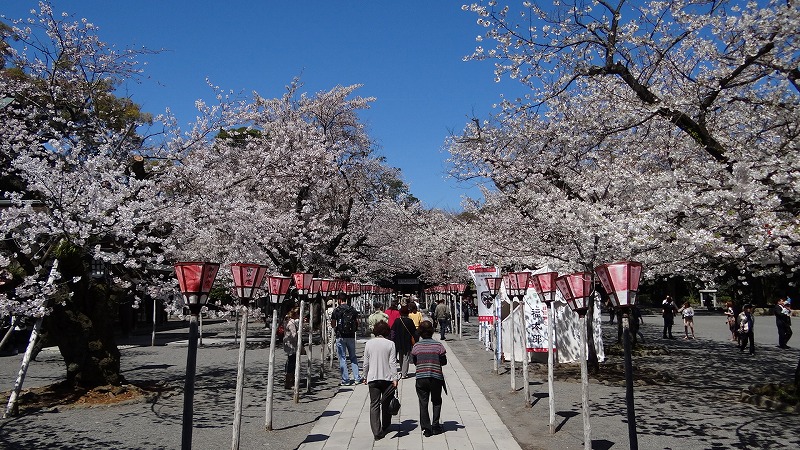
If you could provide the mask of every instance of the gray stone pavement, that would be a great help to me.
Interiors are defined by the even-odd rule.
[[[448,351],[448,364],[443,368],[450,395],[443,395],[442,422],[444,433],[425,438],[418,425],[419,411],[414,378],[400,380],[398,387],[399,398],[402,406],[398,416],[393,417],[390,431],[383,440],[375,441],[370,428],[368,387],[364,385],[342,388],[326,409],[300,448],[304,450],[374,449],[495,449],[512,450],[521,448],[448,345],[443,342]]]

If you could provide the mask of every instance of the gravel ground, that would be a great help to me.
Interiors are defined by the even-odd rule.
[[[683,325],[674,327],[676,340],[661,340],[661,317],[647,316],[642,328],[647,346],[666,354],[634,357],[636,427],[639,449],[769,449],[800,448],[800,415],[765,410],[738,401],[742,389],[751,384],[791,381],[800,353],[797,349],[782,350],[776,347],[777,333],[773,317],[758,317],[756,323],[756,355],[741,354],[730,340],[723,315],[695,316],[696,340],[683,340]],[[556,365],[554,389],[556,417],[556,434],[550,435],[548,430],[549,414],[546,362],[530,364],[530,379],[533,406],[526,409],[522,389],[522,376],[518,374],[516,392],[512,392],[507,363],[501,375],[494,375],[492,353],[484,351],[475,339],[476,328],[466,328],[469,332],[463,341],[447,341],[524,450],[583,448],[583,422],[581,414],[581,386],[574,365]],[[608,380],[591,378],[589,388],[592,449],[630,448],[626,414],[624,381]],[[603,325],[606,347],[616,342],[616,326]],[[658,384],[640,385],[643,373],[662,375]],[[606,365],[622,365],[622,356],[607,355]]]
[[[666,355],[635,357],[637,373],[659,371],[669,380],[656,385],[637,385],[635,389],[636,421],[640,449],[800,448],[800,415],[769,411],[738,402],[740,390],[750,384],[791,379],[799,355],[797,349],[783,350],[774,347],[777,334],[771,317],[758,318],[756,325],[756,356],[741,355],[728,339],[722,316],[696,316],[697,340],[661,340],[658,317],[645,317],[644,333],[647,344],[666,351]],[[162,381],[173,388],[153,401],[92,408],[58,408],[0,421],[0,448],[7,449],[172,449],[180,447],[183,393],[187,328],[159,332],[156,347],[149,346],[149,335],[121,342],[123,372],[128,381]],[[531,364],[532,407],[526,409],[521,390],[521,374],[517,380],[517,392],[510,392],[510,374],[494,375],[492,357],[476,339],[475,323],[466,326],[463,340],[448,340],[449,345],[524,449],[566,449],[583,447],[580,382],[573,365],[556,366],[555,394],[557,431],[553,436],[548,433],[548,402],[545,364]],[[315,380],[311,394],[302,396],[299,405],[292,402],[291,393],[282,388],[282,375],[276,380],[273,432],[264,431],[268,347],[256,344],[248,352],[240,449],[294,449],[304,440],[316,420],[338,390],[338,366],[322,380]],[[230,448],[238,346],[232,343],[233,325],[223,323],[204,326],[204,344],[198,352],[195,398],[193,444],[196,449]],[[628,433],[623,384],[591,378],[589,391],[593,449],[628,448]],[[45,349],[31,365],[24,387],[43,386],[63,379],[64,365],[56,349]],[[20,356],[0,356],[0,391],[11,389],[19,367]],[[260,323],[251,324],[249,341],[265,340],[267,334]],[[604,326],[606,345],[616,339],[616,327]],[[286,356],[280,347],[276,352],[277,372],[281,372]],[[621,364],[621,357],[611,355],[606,364]]]
[[[161,381],[174,388],[151,403],[144,402],[100,407],[60,408],[0,421],[0,448],[7,449],[171,449],[180,448],[183,407],[183,381],[185,377],[187,328],[158,333],[156,347],[150,347],[150,335],[123,341],[121,346],[123,373],[129,382]],[[315,380],[311,395],[302,395],[299,404],[293,403],[291,392],[282,387],[285,353],[280,346],[276,349],[276,371],[279,375],[275,385],[273,420],[273,431],[265,432],[266,384],[268,365],[268,344],[263,348],[249,348],[246,354],[246,371],[240,444],[241,450],[267,448],[280,450],[297,448],[311,429],[314,422],[338,390],[337,376],[328,375],[323,381]],[[204,345],[198,350],[194,408],[193,449],[218,449],[231,447],[238,345],[232,343],[233,324],[220,323],[204,326]],[[43,350],[29,368],[24,387],[43,386],[63,379],[64,371],[63,362],[56,348]],[[11,390],[19,367],[21,356],[0,357],[1,391]],[[257,345],[269,335],[263,324],[255,323],[250,326],[248,341]]]

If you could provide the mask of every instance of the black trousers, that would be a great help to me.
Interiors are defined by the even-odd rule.
[[[423,430],[430,430],[434,427],[438,428],[441,427],[440,418],[442,403],[442,390],[443,382],[437,379],[426,377],[426,378],[416,378],[416,390],[419,402],[420,414],[420,425]],[[431,419],[428,408],[429,399],[433,406],[433,418]]]
[[[370,398],[370,423],[372,432],[374,436],[387,431],[391,422],[391,412],[389,409],[389,403],[392,398],[392,394],[395,389],[392,385],[392,381],[382,380],[376,380],[368,383]]]
[[[788,342],[792,335],[791,325],[787,324],[782,321],[776,323],[778,329],[779,341],[779,346],[782,347],[786,346]]]
[[[674,323],[674,318],[670,316],[662,318],[664,319],[663,339],[668,337],[671,338],[673,337],[672,330]]]

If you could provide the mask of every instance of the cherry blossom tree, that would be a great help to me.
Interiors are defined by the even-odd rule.
[[[0,287],[0,314],[47,318],[45,327],[64,355],[68,382],[81,387],[122,383],[113,326],[119,302],[176,293],[176,284],[168,269],[174,261],[190,259],[268,263],[277,272],[307,271],[360,279],[389,269],[372,263],[383,249],[369,236],[379,225],[382,213],[396,204],[414,204],[397,170],[385,165],[357,115],[374,100],[353,95],[359,86],[338,87],[312,95],[300,93],[300,81],[294,80],[281,98],[234,94],[213,86],[214,102],[197,101],[198,119],[185,131],[168,113],[153,120],[128,99],[115,96],[115,87],[140,72],[136,59],[149,51],[119,51],[100,41],[93,25],[86,20],[70,21],[69,15],[57,18],[44,2],[30,21],[17,21],[2,29],[4,65],[0,74],[2,163],[0,178],[2,189],[0,264],[13,276]],[[92,278],[92,262],[111,269],[108,278]],[[167,306],[174,312],[181,312],[180,300]]]
[[[170,222],[175,224],[174,234],[187,237],[167,243],[166,252],[188,258],[201,256],[229,260],[241,259],[265,261],[276,270],[286,274],[299,270],[309,270],[321,275],[355,278],[365,277],[376,270],[364,264],[375,251],[375,242],[370,242],[370,234],[388,204],[413,202],[396,169],[391,168],[377,155],[357,114],[375,99],[352,96],[358,86],[338,87],[312,96],[299,93],[300,83],[296,79],[281,98],[267,99],[254,93],[252,102],[225,102],[230,93],[217,95],[223,102],[213,108],[200,104],[203,119],[183,138],[171,144],[188,149],[171,174],[167,191],[177,199],[170,211]],[[201,138],[203,130],[212,129],[224,125],[225,134]]]
[[[97,39],[93,25],[86,21],[71,22],[55,17],[48,4],[42,2],[40,12],[26,22],[16,21],[3,34],[5,64],[0,77],[0,92],[5,102],[0,112],[1,179],[3,207],[0,212],[1,247],[3,264],[15,277],[4,286],[0,301],[1,314],[40,317],[48,315],[47,329],[60,348],[67,367],[67,381],[78,386],[121,383],[113,323],[117,302],[130,286],[119,271],[111,274],[114,283],[109,284],[90,276],[91,261],[114,264],[127,269],[143,268],[142,254],[146,256],[158,239],[150,224],[158,200],[151,180],[137,177],[132,167],[137,164],[143,140],[134,131],[151,120],[131,101],[112,94],[119,82],[138,73],[134,60],[137,53],[109,48]],[[51,273],[54,260],[61,261],[56,274]],[[7,36],[17,42],[7,46]],[[55,284],[47,283],[48,278],[58,280]]]
[[[601,1],[575,1],[471,4],[462,8],[475,13],[484,32],[478,36],[478,48],[468,59],[495,61],[495,78],[511,77],[530,89],[523,98],[502,100],[497,114],[485,120],[475,120],[448,142],[457,178],[488,181],[484,203],[473,203],[474,212],[487,219],[473,223],[489,226],[503,247],[496,256],[528,265],[551,264],[561,271],[592,270],[598,263],[631,258],[645,263],[647,277],[687,274],[709,280],[723,275],[780,274],[797,279],[800,160],[794,156],[798,148],[798,42],[796,38],[800,12],[792,2],[689,1]]]
[[[479,25],[486,29],[472,58],[495,60],[495,77],[510,76],[531,89],[525,98],[502,101],[501,112],[489,120],[472,122],[450,145],[458,177],[487,179],[493,184],[482,207],[489,216],[504,211],[506,217],[519,219],[508,229],[521,228],[531,254],[586,266],[609,259],[636,258],[646,263],[649,275],[691,273],[709,279],[727,272],[760,274],[779,273],[797,278],[800,160],[794,156],[798,148],[798,65],[800,54],[796,37],[800,12],[792,2],[772,1],[762,4],[732,1],[621,2],[524,2],[521,7],[500,5],[495,1],[463,7],[477,14]]]

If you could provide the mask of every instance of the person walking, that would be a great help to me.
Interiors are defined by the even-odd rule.
[[[442,366],[447,365],[446,351],[443,345],[432,338],[434,332],[432,323],[424,320],[420,325],[420,341],[415,344],[411,352],[411,358],[416,367],[416,389],[420,410],[420,426],[425,437],[444,432],[440,421],[442,404],[442,390],[447,391]],[[429,410],[429,400],[432,406],[432,419]]]
[[[670,296],[666,296],[662,303],[662,315],[664,323],[663,334],[663,339],[675,339],[672,332],[672,328],[674,324],[674,317],[677,313],[677,308],[673,300]]]
[[[749,343],[749,351],[750,355],[754,355],[754,316],[752,313],[752,305],[747,304],[743,306],[743,310],[739,315],[738,319],[739,329],[739,346],[740,352],[743,352]]]
[[[418,328],[421,323],[423,319],[423,314],[420,312],[416,303],[412,301],[408,306],[409,308],[409,312],[408,317],[414,322],[415,328]],[[416,335],[415,338],[419,338]]]
[[[391,412],[389,408],[389,404],[397,387],[397,361],[395,345],[389,338],[390,329],[386,321],[378,321],[371,331],[375,338],[368,341],[365,345],[363,361],[364,381],[369,387],[370,405],[370,420],[371,430],[376,441],[382,439],[388,433],[391,422]]]
[[[341,385],[344,386],[362,383],[359,375],[358,362],[355,345],[355,338],[358,327],[358,313],[353,307],[347,304],[347,299],[345,295],[339,296],[339,306],[333,311],[331,321],[331,327],[335,330],[336,340],[336,349],[339,361],[341,376]],[[348,371],[348,360],[350,363],[354,381],[350,379]]]
[[[440,340],[446,340],[446,332],[449,325],[450,314],[448,308],[443,299],[439,299],[436,308],[434,312],[434,319],[438,322],[440,335]]]
[[[684,324],[684,328],[685,334],[684,339],[695,339],[693,320],[694,315],[694,311],[689,302],[687,300],[679,310],[682,316]],[[689,330],[691,330],[691,337],[689,334]]]
[[[326,341],[326,351],[332,354],[335,350],[335,330],[330,326],[326,326],[327,330]],[[328,325],[331,323],[332,314],[335,309],[335,303],[333,299],[329,299],[326,304],[326,308],[324,312],[324,319]]]
[[[376,324],[381,321],[388,323],[388,317],[384,311],[383,313],[383,304],[379,302],[374,304],[375,311],[367,318],[367,325],[371,333]]]
[[[391,303],[389,308],[384,311],[388,318],[388,323],[390,330],[393,325],[395,320],[400,317],[399,307],[399,303],[397,299],[393,299]]]
[[[283,347],[287,356],[287,360],[285,366],[285,380],[284,387],[287,389],[293,389],[295,380],[296,354],[298,350],[297,345],[297,338],[300,327],[299,322],[299,307],[293,307],[287,314],[284,321],[284,331]]]
[[[613,303],[611,299],[608,299],[605,303],[606,309],[609,314],[609,325],[613,325],[616,313]]]
[[[726,316],[726,322],[728,326],[731,333],[730,341],[737,341],[737,315],[735,312],[733,302],[729,301],[726,304],[725,314]]]
[[[399,359],[401,378],[408,378],[409,360],[408,356],[416,340],[417,330],[412,319],[409,318],[409,310],[407,306],[402,306],[399,311],[401,316],[395,321],[391,329],[392,340],[394,341],[397,355]]]
[[[780,298],[773,309],[776,321],[776,325],[778,330],[778,347],[785,349],[791,348],[787,344],[792,335],[791,324],[791,310],[787,305],[785,298]]]

